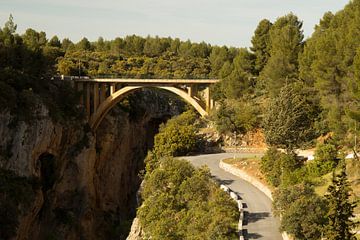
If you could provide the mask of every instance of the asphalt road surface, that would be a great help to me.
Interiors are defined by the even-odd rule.
[[[227,186],[241,197],[244,205],[244,218],[243,235],[246,240],[254,239],[275,240],[281,240],[282,238],[279,228],[279,219],[272,215],[271,210],[272,202],[268,197],[254,186],[238,177],[227,172],[219,168],[219,161],[222,159],[234,157],[234,153],[220,153],[218,154],[213,154],[184,157],[180,157],[191,162],[193,165],[198,166],[207,165],[209,168],[213,177],[222,184]],[[241,153],[237,153],[235,157],[250,157],[256,154]]]

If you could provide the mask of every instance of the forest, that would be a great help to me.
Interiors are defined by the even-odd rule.
[[[268,181],[275,189],[274,211],[282,217],[281,227],[297,239],[319,239],[325,235],[329,239],[355,239],[351,230],[353,224],[350,220],[356,204],[351,200],[349,184],[346,179],[345,162],[339,152],[351,150],[356,151],[357,145],[355,139],[359,132],[360,106],[360,0],[353,0],[342,10],[336,13],[327,12],[322,17],[309,38],[304,38],[301,19],[292,13],[279,17],[273,22],[266,19],[261,20],[254,31],[251,48],[239,48],[223,46],[213,46],[204,42],[199,43],[166,37],[142,37],[134,35],[107,41],[101,37],[91,43],[86,37],[75,43],[67,38],[61,40],[56,36],[47,39],[46,33],[28,29],[21,35],[16,33],[16,26],[11,15],[0,32],[0,106],[3,111],[8,110],[18,116],[16,121],[32,121],[31,110],[36,101],[43,101],[52,109],[51,114],[56,121],[78,120],[84,118],[77,104],[79,93],[65,86],[53,86],[50,79],[55,75],[150,78],[217,78],[222,80],[212,88],[217,106],[208,119],[214,122],[218,131],[223,134],[246,133],[261,128],[269,148],[262,160],[262,170]],[[173,173],[180,185],[189,183],[178,178],[183,176],[166,164],[166,160],[186,170],[187,178],[195,178],[205,189],[201,199],[187,199],[194,202],[204,201],[208,204],[219,199],[227,204],[228,210],[234,207],[211,185],[209,174],[206,169],[196,170],[185,164],[178,163],[171,157],[192,151],[196,141],[194,122],[181,120],[184,128],[178,135],[184,138],[175,139],[176,144],[166,141],[168,132],[178,129],[171,121],[160,129],[160,133],[155,139],[155,148],[147,160],[147,172],[144,177],[149,184],[145,186],[144,201],[166,201],[170,198],[178,203],[168,209],[171,213],[182,208],[201,214],[207,211],[209,205],[204,204],[202,209],[192,209],[193,205],[187,207],[180,194],[183,188],[168,189],[167,195],[151,195],[160,187],[166,187],[167,181],[172,181],[171,176],[164,176],[164,183],[157,183],[153,179],[155,174],[164,174],[163,168]],[[150,209],[140,208],[139,213],[147,231],[160,239],[169,233],[160,227],[164,222],[151,222]],[[325,197],[315,193],[316,179],[333,172],[333,183]],[[316,147],[315,161],[308,164],[296,156],[294,149]],[[174,239],[185,236],[187,223],[191,221],[190,217],[179,223]],[[234,229],[223,227],[223,236],[232,236]],[[191,229],[201,239],[206,234],[197,229]],[[333,196],[337,194],[342,198],[340,204]],[[343,209],[342,216],[337,216],[337,209]],[[237,216],[230,216],[227,222],[233,221]],[[205,236],[215,236],[213,231]],[[318,144],[319,137],[325,140]],[[340,219],[348,224],[339,224]],[[220,209],[216,214],[222,215]]]

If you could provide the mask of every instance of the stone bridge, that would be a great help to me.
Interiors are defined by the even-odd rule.
[[[96,129],[104,117],[111,109],[115,105],[125,97],[138,89],[147,88],[157,88],[169,91],[177,95],[187,102],[192,105],[201,116],[206,116],[214,106],[214,102],[211,96],[210,85],[218,82],[220,80],[214,79],[122,79],[120,78],[114,79],[79,77],[66,77],[62,76],[61,79],[66,80],[72,80],[75,84],[76,89],[83,93],[81,100],[81,103],[85,105],[90,125],[93,130],[97,130]]]

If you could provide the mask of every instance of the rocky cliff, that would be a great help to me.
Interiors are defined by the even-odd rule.
[[[74,121],[66,123],[56,123],[49,116],[48,108],[41,104],[36,107],[33,119],[29,122],[14,122],[14,116],[7,112],[0,114],[0,167],[4,172],[1,179],[8,188],[4,188],[4,193],[0,193],[0,207],[8,206],[9,202],[15,203],[0,213],[8,217],[10,212],[15,213],[14,218],[6,222],[0,238],[7,239],[125,239],[129,230],[132,220],[135,215],[136,199],[136,192],[140,183],[139,172],[144,166],[143,160],[148,150],[153,145],[153,137],[157,130],[159,124],[173,115],[178,114],[182,107],[178,102],[166,95],[150,90],[134,95],[121,103],[109,113],[99,127],[96,132],[92,132],[87,126],[86,121]],[[15,191],[20,194],[7,194]]]

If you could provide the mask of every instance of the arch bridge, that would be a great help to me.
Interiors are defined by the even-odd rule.
[[[90,125],[93,130],[97,128],[105,116],[111,109],[115,105],[125,97],[136,90],[144,88],[159,88],[174,93],[193,106],[201,116],[206,116],[214,106],[214,102],[211,96],[210,89],[210,85],[217,83],[220,80],[214,79],[118,79],[114,79],[79,77],[62,77],[62,79],[69,78],[74,81],[76,89],[83,93],[82,95],[81,102],[85,106]]]

